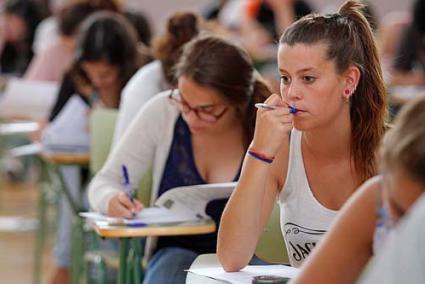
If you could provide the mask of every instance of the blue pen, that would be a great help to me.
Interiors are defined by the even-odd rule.
[[[289,108],[289,112],[293,114],[297,113],[298,111],[298,109],[292,106],[288,106]]]
[[[126,225],[129,227],[145,227],[148,225],[145,223],[130,223]]]
[[[125,191],[131,201],[133,202],[134,196],[134,192],[131,186],[130,181],[130,180],[127,167],[124,165],[122,165],[122,172],[124,179],[124,181]]]

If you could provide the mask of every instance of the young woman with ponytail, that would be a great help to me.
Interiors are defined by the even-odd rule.
[[[150,100],[140,111],[110,154],[103,168],[94,178],[89,188],[89,199],[92,209],[112,216],[131,217],[132,213],[142,210],[142,204],[137,201],[133,203],[129,200],[122,185],[121,166],[126,164],[133,183],[137,185],[151,164],[153,168],[153,185],[151,199],[152,205],[161,194],[172,188],[179,186],[234,181],[238,180],[244,154],[253,136],[255,120],[255,103],[264,101],[271,93],[256,72],[247,53],[237,46],[219,37],[208,35],[201,35],[186,44],[176,67],[177,88],[160,93]],[[152,255],[147,267],[144,283],[185,283],[186,272],[197,255],[203,253],[214,253],[216,249],[217,232],[209,234],[191,236],[159,237],[155,248],[148,241],[147,255]],[[224,207],[227,200],[215,200],[208,205],[207,212],[218,224]]]
[[[218,236],[218,256],[225,270],[236,271],[244,267],[252,256],[259,238],[275,202],[279,203],[281,211],[281,227],[292,266],[299,267],[329,227],[341,207],[352,193],[366,180],[377,173],[375,153],[384,132],[384,120],[386,112],[385,91],[377,51],[370,26],[361,11],[363,6],[358,1],[346,1],[337,13],[323,16],[310,14],[289,26],[280,39],[278,63],[281,80],[281,95],[271,95],[266,101],[274,109],[262,109],[258,111],[254,138],[245,159],[239,182],[224,211]],[[257,157],[268,157],[269,164]]]

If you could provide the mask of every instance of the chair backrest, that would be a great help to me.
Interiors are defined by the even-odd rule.
[[[287,255],[286,245],[285,244],[280,226],[280,210],[278,205],[276,204],[266,225],[258,243],[256,248],[255,255],[261,259],[268,262],[273,263],[289,263],[289,259]]]
[[[99,171],[105,162],[109,154],[113,138],[118,112],[116,109],[99,108],[92,111],[90,121],[90,173],[93,175]],[[141,180],[137,194],[138,199],[144,204],[149,204],[151,199],[152,177],[152,170],[150,168]]]
[[[95,174],[100,170],[107,158],[110,150],[113,138],[118,111],[114,109],[99,108],[92,111],[90,121],[90,170],[91,174]]]

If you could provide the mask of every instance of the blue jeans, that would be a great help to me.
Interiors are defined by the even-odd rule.
[[[185,270],[189,268],[195,259],[198,255],[198,254],[192,251],[186,249],[175,247],[168,247],[159,250],[150,260],[146,269],[143,284],[168,284],[166,283],[174,284],[185,283],[186,277],[187,272]]]

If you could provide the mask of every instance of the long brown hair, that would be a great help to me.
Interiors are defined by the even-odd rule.
[[[176,66],[176,77],[186,76],[198,84],[211,88],[217,91],[229,105],[234,106],[238,112],[244,129],[244,142],[246,148],[252,139],[255,125],[255,116],[256,112],[254,104],[258,102],[263,102],[271,93],[269,88],[258,73],[254,69],[252,61],[246,51],[235,44],[218,36],[208,35],[205,34],[197,37],[185,45],[180,59]]]
[[[175,85],[176,81],[173,68],[180,56],[182,51],[182,46],[193,38],[198,35],[203,24],[202,20],[195,14],[191,12],[177,12],[168,19],[166,29],[163,34],[162,34],[153,41],[152,48],[154,58],[161,62],[163,74],[165,76],[165,80],[171,85]]]
[[[354,166],[362,182],[377,172],[376,152],[384,132],[384,126],[386,114],[385,88],[376,45],[370,25],[362,12],[364,5],[357,1],[349,0],[342,5],[338,13],[323,16],[317,15],[309,15],[292,24],[281,37],[280,44],[287,44],[291,46],[298,43],[310,44],[324,42],[328,45],[327,53],[328,59],[335,62],[337,72],[341,74],[353,65],[359,68],[361,76],[354,94],[350,97],[351,138],[350,153],[354,160]]]

